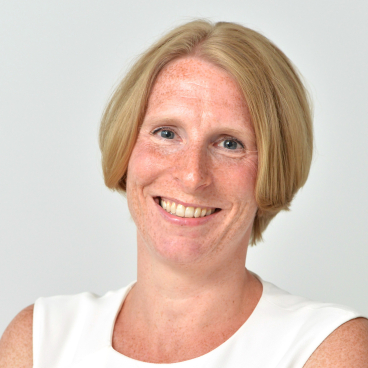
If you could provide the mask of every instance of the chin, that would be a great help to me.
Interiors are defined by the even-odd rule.
[[[186,238],[176,239],[169,239],[165,238],[160,241],[146,241],[140,237],[139,246],[144,248],[140,250],[149,253],[162,262],[169,263],[173,265],[192,265],[200,262],[207,258],[208,254],[211,253],[216,245],[212,243],[212,247],[207,238],[207,242],[200,241],[199,239],[190,239]]]

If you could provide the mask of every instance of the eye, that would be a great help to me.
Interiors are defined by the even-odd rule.
[[[244,146],[241,142],[237,140],[232,138],[233,139],[225,139],[218,143],[218,146],[222,147],[229,150],[238,150],[244,148]]]
[[[173,132],[169,130],[164,129],[160,131],[160,135],[162,138],[169,139],[174,139],[175,135],[174,132]]]
[[[170,129],[169,129],[165,127],[161,127],[156,129],[150,134],[154,135],[158,135],[157,134],[162,138],[166,139],[170,139],[170,140],[174,139],[176,134]]]

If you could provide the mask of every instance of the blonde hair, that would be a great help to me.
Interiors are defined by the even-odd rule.
[[[100,146],[102,154],[102,164],[106,187],[126,192],[126,175],[129,159],[134,146],[145,114],[150,93],[156,78],[165,65],[177,58],[191,56],[202,58],[224,69],[235,78],[244,94],[255,130],[258,154],[258,169],[255,193],[258,209],[252,228],[251,245],[262,239],[262,234],[273,217],[281,210],[287,210],[295,194],[304,184],[308,176],[312,158],[313,144],[312,113],[307,92],[295,68],[283,52],[264,36],[255,31],[234,23],[220,22],[215,24],[202,20],[197,20],[178,27],[167,34],[142,55],[116,89],[103,114],[100,131]]]

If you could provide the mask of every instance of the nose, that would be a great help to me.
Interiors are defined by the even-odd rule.
[[[205,188],[210,185],[211,181],[210,168],[210,161],[206,149],[202,147],[194,147],[192,146],[185,150],[185,152],[181,152],[176,159],[174,174],[175,179],[179,182],[183,190],[188,193],[192,193]]]

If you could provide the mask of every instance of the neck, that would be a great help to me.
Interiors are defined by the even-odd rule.
[[[239,247],[239,254],[235,254],[229,259],[221,259],[217,261],[212,258],[210,262],[194,262],[188,265],[184,264],[174,264],[161,259],[149,252],[142,239],[138,236],[138,273],[137,282],[131,293],[129,300],[134,311],[140,311],[141,321],[148,325],[157,324],[158,320],[163,327],[175,320],[175,324],[185,326],[191,325],[200,328],[216,321],[228,321],[232,318],[241,318],[245,320],[252,312],[260,297],[262,288],[261,284],[250,272],[245,269],[246,247]]]

